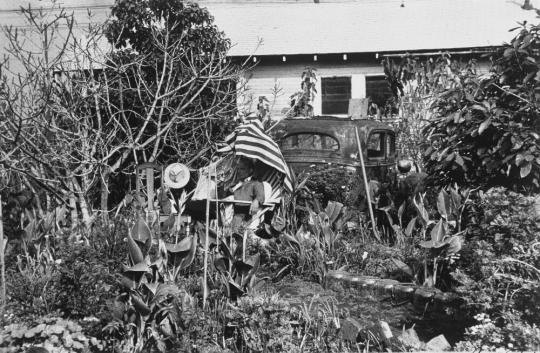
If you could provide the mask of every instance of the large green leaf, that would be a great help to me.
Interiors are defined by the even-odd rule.
[[[438,195],[437,202],[437,209],[440,215],[447,220],[451,218],[453,213],[451,207],[451,199],[449,194],[443,189],[442,188]]]
[[[325,208],[325,212],[328,216],[331,224],[333,225],[336,221],[340,215],[343,207],[343,204],[340,203],[335,201],[328,201],[327,207]]]
[[[146,243],[150,238],[151,240],[151,233],[150,229],[142,217],[138,217],[135,223],[131,228],[131,234],[134,240],[141,243]]]
[[[416,225],[416,223],[417,217],[415,217],[411,219],[405,230],[405,235],[407,236],[411,236],[414,229]]]
[[[168,253],[177,254],[181,256],[183,256],[187,255],[191,248],[193,239],[193,236],[190,236],[183,238],[179,243],[175,244],[169,243],[165,243],[165,247]]]
[[[531,162],[527,162],[521,166],[520,170],[520,174],[521,178],[524,178],[529,175],[532,169],[532,164]]]
[[[132,293],[131,296],[132,301],[133,305],[138,313],[144,316],[150,315],[151,311],[147,304],[137,295]]]
[[[143,261],[133,266],[126,269],[125,268],[125,272],[146,272],[150,269],[144,260]]]
[[[132,264],[136,264],[140,263],[144,261],[144,257],[142,251],[138,245],[135,241],[131,236],[129,233],[127,238],[129,254],[132,262]]]
[[[179,267],[181,270],[186,268],[191,265],[195,257],[198,238],[197,234],[195,234],[195,235],[191,237],[191,246],[189,251],[186,257],[183,258],[181,262]]]
[[[446,234],[444,220],[440,219],[431,231],[431,240],[437,243],[442,241]]]

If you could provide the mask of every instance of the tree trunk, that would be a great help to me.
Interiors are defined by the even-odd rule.
[[[85,198],[85,195],[80,186],[76,180],[72,180],[72,182],[75,194],[78,195],[78,200],[83,222],[86,228],[90,228],[91,222],[91,212],[88,206],[88,204]]]
[[[0,255],[1,277],[1,284],[0,295],[2,312],[6,303],[6,287],[5,266],[5,259],[4,257],[6,244],[4,238],[3,226],[2,207],[2,198],[0,194]]]
[[[107,221],[108,217],[108,206],[109,184],[109,175],[108,171],[104,171],[102,176],[101,189],[101,193],[100,206],[102,214],[103,221]]]
[[[69,201],[71,217],[71,225],[73,229],[78,223],[78,218],[77,205],[75,193],[72,190],[69,195]]]

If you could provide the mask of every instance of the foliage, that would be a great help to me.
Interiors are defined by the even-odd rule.
[[[74,33],[75,19],[54,2],[50,9],[22,9],[29,27],[24,30],[3,27],[7,40],[7,56],[0,66],[0,133],[1,137],[0,164],[2,175],[13,175],[13,185],[19,183],[33,192],[39,208],[53,209],[58,204],[69,203],[72,223],[76,224],[80,217],[88,228],[95,219],[93,206],[100,200],[102,210],[108,209],[108,195],[114,180],[123,187],[128,186],[117,179],[120,171],[125,171],[142,162],[168,162],[172,159],[202,163],[211,150],[214,140],[228,133],[235,123],[230,117],[235,114],[236,84],[240,69],[226,58],[229,42],[213,23],[213,19],[207,10],[188,2],[153,1],[133,2],[119,0],[113,8],[114,17],[109,21],[104,33],[115,47],[109,52],[103,52],[102,27],[89,18],[87,29],[80,37]]]
[[[57,261],[57,279],[50,290],[56,292],[53,308],[62,311],[63,315],[70,318],[81,318],[92,316],[100,318],[109,317],[107,301],[111,299],[111,293],[115,292],[117,286],[114,272],[117,268],[115,261],[102,258],[98,252],[92,247],[79,244],[66,244],[58,249],[55,254]],[[117,252],[116,256],[121,255]]]
[[[290,306],[288,302],[281,299],[276,295],[270,296],[265,295],[256,297],[245,297],[241,298],[223,314],[226,325],[225,331],[229,330],[228,339],[234,350],[240,352],[345,352],[349,351],[348,346],[341,342],[339,334],[340,322],[340,312],[332,303],[327,303],[316,305],[312,302],[306,303],[300,308]]]
[[[123,266],[123,274],[119,281],[123,288],[112,304],[113,321],[107,324],[104,329],[110,337],[110,344],[116,348],[126,352],[140,352],[154,349],[163,352],[177,342],[176,334],[179,330],[178,323],[182,311],[195,306],[195,300],[186,291],[181,289],[176,282],[180,271],[188,267],[194,259],[197,245],[197,236],[190,236],[185,238],[177,244],[169,244],[160,240],[158,255],[152,262],[149,257],[144,255],[140,246],[135,239],[141,239],[141,234],[128,234],[127,240],[130,260],[130,266]],[[138,232],[142,228],[135,228]]]
[[[458,351],[494,351],[502,349],[510,351],[523,351],[530,350],[535,351],[540,348],[540,330],[535,324],[531,325],[518,319],[512,318],[511,315],[506,315],[504,327],[498,326],[487,314],[479,314],[475,316],[478,324],[467,328],[464,341],[458,342],[454,348]]]
[[[537,210],[538,198],[528,197],[500,188],[494,188],[489,190],[476,201],[478,222],[467,226],[466,239],[460,258],[456,263],[457,267],[452,273],[457,293],[465,300],[461,311],[473,316],[481,313],[489,325],[480,329],[496,333],[500,338],[499,347],[505,347],[509,344],[514,345],[515,349],[532,350],[537,341],[531,340],[532,334],[540,324],[537,303],[540,296],[540,256],[537,248],[540,241],[539,215]],[[469,336],[478,338],[480,334],[478,330],[469,329]]]
[[[463,75],[475,75],[476,65],[474,61],[463,63],[453,58],[446,53],[436,58],[421,59],[413,56],[405,56],[398,64],[387,58],[383,62],[384,73],[396,100],[399,111],[397,149],[402,157],[410,159],[422,169],[423,163],[423,154],[429,144],[425,137],[423,130],[432,117],[431,108],[438,96],[446,90],[455,88],[461,84],[459,77]]]
[[[230,42],[214,23],[208,10],[193,2],[178,0],[173,1],[153,0],[134,2],[126,0],[117,0],[112,8],[112,17],[106,25],[105,36],[115,49],[110,58],[110,69],[102,79],[110,85],[111,94],[108,105],[115,108],[113,115],[119,114],[129,124],[119,138],[139,140],[140,144],[133,152],[137,154],[136,159],[146,161],[165,160],[182,158],[186,162],[199,153],[205,147],[226,134],[231,126],[231,116],[235,113],[237,69],[226,57]],[[131,158],[129,153],[124,156]]]
[[[75,322],[55,317],[43,317],[30,324],[11,324],[4,327],[0,334],[0,352],[26,352],[29,347],[36,347],[40,346],[52,353],[83,352],[96,351],[102,351],[103,347],[102,342],[95,338],[84,334],[81,326]]]
[[[332,200],[350,206],[358,206],[360,202],[358,196],[361,192],[362,185],[360,178],[355,171],[351,171],[345,168],[337,166],[321,165],[315,165],[310,167],[306,174],[307,180],[305,184],[308,189],[312,194],[312,197],[316,199],[320,205],[326,205],[328,201]]]
[[[471,72],[461,73],[456,77],[457,85],[448,89],[437,95],[432,107],[434,115],[426,131],[432,142],[432,147],[427,149],[424,155],[427,169],[437,182],[443,184],[450,182],[469,183],[473,185],[501,186],[510,186],[516,190],[529,192],[540,189],[540,126],[538,118],[538,98],[537,90],[540,85],[539,67],[540,30],[538,26],[524,24],[514,39],[495,53],[492,59],[493,63],[489,77],[484,79]]]
[[[11,250],[16,261],[9,269],[9,293],[13,308],[20,319],[24,320],[35,315],[57,313],[67,318],[78,319],[88,316],[96,316],[104,320],[107,316],[107,300],[111,299],[111,292],[115,290],[116,281],[114,274],[119,267],[119,259],[125,251],[115,238],[116,227],[121,228],[120,221],[113,228],[96,223],[91,230],[81,229],[81,234],[76,234],[75,229],[69,230],[58,226],[63,222],[64,217],[57,213],[48,213],[44,220],[32,219],[25,228],[24,235],[19,239],[20,249],[16,247]],[[79,239],[85,237],[85,242]]]
[[[316,69],[311,67],[306,67],[301,76],[301,89],[290,96],[290,105],[291,107],[287,115],[289,117],[313,117],[313,107],[312,103],[317,92],[316,87],[317,76],[316,75]]]
[[[243,295],[256,289],[262,282],[256,275],[259,270],[260,264],[260,255],[256,254],[252,259],[243,260],[242,251],[241,247],[237,245],[233,245],[234,241],[231,241],[228,246],[226,242],[219,243],[219,253],[214,258],[214,266],[216,270],[216,281],[218,285],[227,298],[234,300]]]

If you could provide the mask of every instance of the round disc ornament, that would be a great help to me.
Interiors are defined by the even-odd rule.
[[[183,164],[179,163],[174,163],[168,166],[167,166],[164,172],[164,184],[173,189],[177,189],[182,188],[187,184],[190,178],[190,172],[187,166]]]

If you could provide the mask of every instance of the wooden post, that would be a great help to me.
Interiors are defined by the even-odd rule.
[[[206,307],[206,302],[208,294],[207,291],[207,282],[208,262],[209,240],[209,229],[210,193],[211,182],[210,175],[210,168],[208,168],[207,175],[207,186],[206,205],[205,234],[204,257],[204,261],[203,284],[203,309],[207,308]]]
[[[147,167],[146,170],[146,175],[147,189],[148,205],[147,203],[149,213],[152,213],[154,210],[154,206],[153,202],[154,198],[154,171],[153,167]]]
[[[216,201],[215,205],[216,225],[216,243],[217,249],[219,249],[220,241],[219,220],[220,216],[219,207],[218,186],[217,187],[218,182],[217,167],[217,161],[214,167],[215,183],[215,195]]]
[[[363,155],[358,129],[359,128],[355,127],[355,131],[357,144],[360,160],[362,172],[367,199],[368,206],[370,217],[372,224],[372,229],[374,234],[376,238],[380,241],[380,237],[376,229],[375,219],[373,213],[371,199],[369,186],[368,184]]]
[[[3,220],[2,213],[3,212],[2,207],[2,198],[0,194],[0,254],[1,276],[1,283],[0,296],[2,313],[6,304],[6,288],[5,265],[5,260],[4,253],[6,245],[4,242]]]

